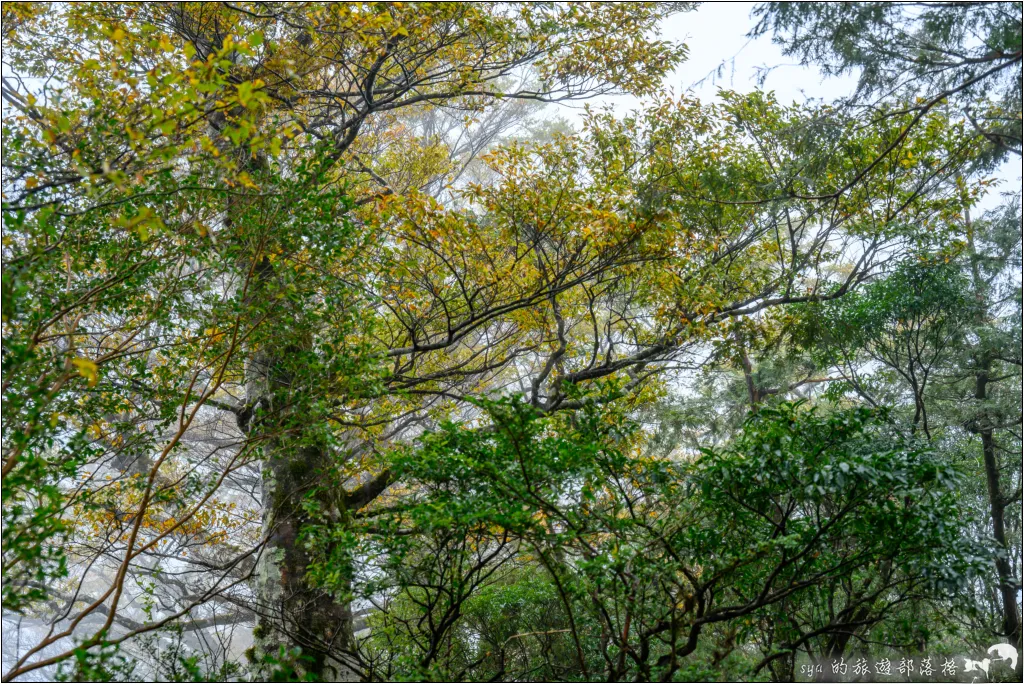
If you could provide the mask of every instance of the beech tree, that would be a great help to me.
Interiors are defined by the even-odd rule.
[[[395,247],[351,216],[352,205],[391,190],[359,190],[402,159],[360,160],[360,132],[400,108],[445,104],[473,113],[499,97],[547,100],[578,97],[619,88],[645,93],[683,55],[678,47],[618,36],[644,32],[666,11],[653,6],[537,7],[445,5],[426,10],[396,5],[196,5],[9,6],[5,41],[13,74],[4,81],[4,98],[18,114],[8,133],[8,227],[5,342],[7,429],[5,489],[18,503],[5,507],[14,563],[23,580],[9,583],[11,608],[49,596],[47,581],[67,574],[67,556],[54,537],[75,538],[68,514],[83,513],[105,543],[76,558],[86,570],[99,563],[105,586],[96,597],[68,591],[64,616],[6,672],[6,679],[69,657],[71,652],[35,657],[95,615],[104,616],[83,647],[108,641],[126,585],[145,558],[197,554],[204,587],[183,586],[170,616],[129,627],[132,634],[175,620],[246,582],[258,564],[259,585],[247,607],[261,616],[268,654],[282,641],[306,645],[318,676],[344,676],[347,667],[307,644],[346,643],[346,604],[307,586],[299,529],[310,476],[326,477],[343,464],[327,452],[350,397],[373,401],[382,391],[367,370],[382,352],[369,331],[381,301],[364,287],[382,287],[372,274],[358,282],[351,277],[372,262],[386,272]],[[228,501],[215,496],[227,482],[256,503],[236,518]],[[430,166],[440,140],[422,140],[421,175],[445,175]],[[226,434],[222,419],[205,416],[213,406],[233,413],[242,436]],[[231,479],[260,457],[265,475]],[[208,431],[194,448],[185,434],[200,421]],[[68,280],[42,284],[62,258]],[[597,255],[584,269],[607,268],[616,258]],[[79,496],[68,496],[57,475],[74,478]],[[39,91],[29,80],[49,74],[56,83]],[[53,310],[28,304],[36,295],[50,300]],[[364,499],[378,484],[341,498]],[[485,323],[503,309],[484,305]],[[375,262],[367,246],[384,250]],[[352,298],[371,301],[361,312]],[[79,588],[93,579],[79,572]],[[337,344],[344,355],[324,355]]]

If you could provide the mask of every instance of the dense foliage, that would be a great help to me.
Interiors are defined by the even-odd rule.
[[[483,432],[448,424],[423,439],[419,449],[399,451],[394,466],[419,492],[412,500],[367,516],[372,532],[357,553],[372,559],[366,586],[368,600],[387,596],[371,624],[369,647],[374,674],[384,678],[415,673],[418,678],[659,680],[707,675],[690,658],[705,635],[727,654],[733,642],[754,641],[768,654],[760,668],[780,657],[776,649],[844,640],[847,624],[871,620],[901,604],[954,591],[982,558],[960,534],[954,470],[885,429],[882,415],[864,407],[823,416],[799,404],[783,404],[754,413],[729,449],[709,450],[691,460],[659,459],[634,451],[636,430],[588,404],[568,426],[541,416],[529,406],[514,400],[488,406],[494,428]],[[800,615],[806,622],[778,624],[768,640],[759,628],[779,610],[812,601],[824,588],[830,593],[832,613]],[[512,623],[500,618],[512,601]]]
[[[722,92],[712,104],[665,93],[662,78],[686,57],[686,48],[657,38],[658,23],[691,3],[4,3],[3,14],[3,681],[58,676],[67,680],[793,680],[806,664],[865,655],[979,654],[994,642],[1021,646],[1021,193],[994,200],[993,165],[1020,155],[1020,5],[765,4],[754,32],[772,32],[786,50],[835,74],[859,69],[860,88],[848,102],[783,105],[769,92]],[[638,111],[588,110],[579,132],[539,118],[543,104],[613,93],[646,97]],[[992,662],[991,677],[1014,678],[1007,663]]]

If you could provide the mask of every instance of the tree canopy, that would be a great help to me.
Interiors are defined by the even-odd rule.
[[[260,3],[5,3],[3,37],[3,680],[457,680],[792,680],[808,662],[889,653],[961,655],[1002,641],[1020,648],[1021,244],[1019,190],[988,211],[994,163],[1020,154],[1020,5],[987,3],[930,7],[764,4],[755,28],[831,74],[857,68],[861,86],[849,102],[784,104],[772,92],[721,92],[713,103],[668,93],[662,83],[688,50],[657,35],[666,16],[695,9],[691,3]],[[578,131],[544,120],[545,104],[615,93],[645,97],[631,114],[589,108]]]

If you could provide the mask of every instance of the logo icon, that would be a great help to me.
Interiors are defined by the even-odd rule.
[[[1011,669],[1015,670],[1018,662],[1018,652],[1016,648],[1009,644],[1002,643],[991,646],[986,652],[990,655],[995,655],[991,662],[1009,661],[1009,665]],[[982,662],[988,663],[988,659]]]
[[[964,672],[979,671],[983,671],[987,677],[988,674],[990,659],[986,658],[980,661],[976,661],[965,658],[964,661]]]

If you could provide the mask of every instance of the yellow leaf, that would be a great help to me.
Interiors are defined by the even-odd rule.
[[[258,187],[253,181],[247,172],[243,171],[238,174],[236,179],[239,183],[248,188],[254,189],[258,189]]]
[[[77,358],[71,361],[78,369],[80,375],[87,379],[89,386],[92,387],[96,385],[98,381],[98,367],[96,363],[88,359],[82,358]]]

